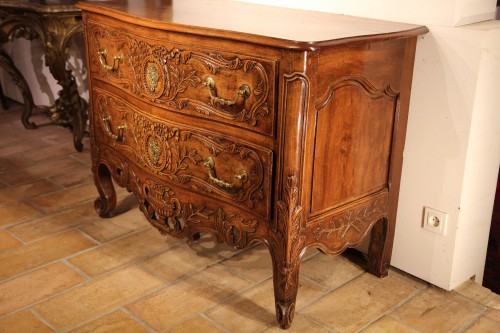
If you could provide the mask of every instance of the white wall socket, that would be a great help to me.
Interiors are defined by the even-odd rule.
[[[423,222],[422,227],[427,230],[444,236],[446,232],[447,218],[448,214],[429,207],[424,207]]]

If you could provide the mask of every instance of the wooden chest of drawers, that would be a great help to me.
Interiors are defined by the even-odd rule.
[[[95,203],[96,211],[104,217],[115,208],[116,200],[113,182],[134,192],[147,219],[164,234],[196,240],[203,231],[213,233],[219,241],[242,249],[258,241],[267,244],[272,257],[277,320],[283,328],[289,327],[293,318],[301,259],[307,248],[314,247],[333,256],[359,243],[371,232],[368,258],[370,271],[380,277],[387,275],[391,256],[414,57],[417,36],[428,31],[425,27],[255,5],[223,0],[195,1],[113,1],[81,2],[87,44],[87,58],[90,80],[90,130],[93,170],[99,197]]]

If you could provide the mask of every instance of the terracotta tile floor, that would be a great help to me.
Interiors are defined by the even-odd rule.
[[[218,244],[208,235],[193,244],[160,236],[147,222],[139,211],[132,195],[119,189],[118,213],[114,218],[100,219],[93,209],[93,201],[97,194],[92,181],[88,138],[83,153],[74,152],[70,131],[57,126],[45,126],[35,130],[25,130],[20,123],[20,106],[12,102],[10,110],[0,110],[0,332],[281,332],[275,320],[270,256],[262,245],[243,251],[236,251]],[[387,279],[379,279],[366,273],[361,266],[343,256],[329,257],[310,250],[302,266],[296,317],[290,332],[500,332],[500,297],[471,281],[452,292],[446,292],[393,269]],[[46,121],[42,116],[36,116],[35,121]]]

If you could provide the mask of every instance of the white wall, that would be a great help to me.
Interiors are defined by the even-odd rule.
[[[492,41],[500,36],[500,21],[491,21],[459,27],[447,27],[429,26],[431,32],[418,42],[406,145],[405,149],[402,180],[392,264],[399,268],[445,289],[452,289],[471,277],[476,275],[476,281],[482,281],[496,182],[500,160],[500,129],[499,94],[491,91],[500,88],[499,54]],[[446,236],[441,236],[425,231],[421,227],[423,205],[449,213]]]
[[[500,161],[500,21],[478,22],[494,19],[496,0],[377,0],[311,0],[307,1],[291,0],[235,0],[250,2],[337,13],[427,25],[431,32],[418,40],[403,169],[397,224],[392,261],[392,265],[447,290],[453,289],[474,275],[478,283],[482,281],[495,190]],[[428,206],[448,213],[447,231],[444,237],[422,229],[423,206]]]
[[[482,49],[478,72],[476,89],[474,101],[464,174],[464,180],[461,199],[455,249],[455,254],[450,284],[454,286],[462,282],[463,277],[477,274],[476,280],[482,281],[484,267],[484,263],[473,259],[478,258],[487,251],[487,243],[490,226],[492,206],[494,206],[495,186],[491,186],[496,182],[500,160],[500,21],[492,21],[481,24],[473,25],[469,27],[482,42]],[[481,242],[477,240],[486,240]]]
[[[494,18],[496,0],[384,0],[310,0],[306,1],[300,0],[234,0],[237,1],[248,2],[318,11],[328,12],[372,18],[430,25],[453,26],[457,26],[492,19]]]

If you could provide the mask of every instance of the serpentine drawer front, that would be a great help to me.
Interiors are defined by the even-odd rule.
[[[90,127],[92,167],[99,196],[95,202],[96,211],[104,217],[115,209],[116,199],[113,181],[134,193],[145,216],[161,233],[196,240],[201,232],[212,232],[220,241],[241,249],[260,241],[268,246],[273,264],[276,316],[281,327],[288,328],[293,320],[301,259],[307,249],[313,247],[333,256],[371,236],[368,257],[368,270],[381,278],[388,274],[393,241],[414,58],[417,37],[427,32],[425,27],[330,14],[256,5],[227,0],[139,1],[83,1],[77,6],[83,10],[90,89]]]

